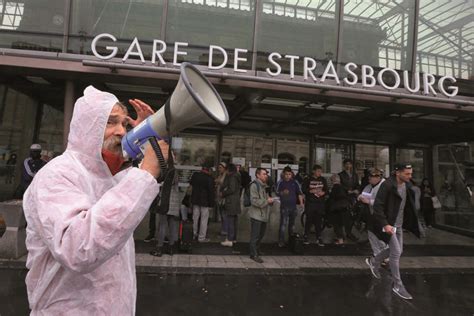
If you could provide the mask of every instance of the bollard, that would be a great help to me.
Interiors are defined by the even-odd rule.
[[[0,202],[0,216],[2,216],[6,225],[6,231],[0,239],[0,258],[16,259],[26,254],[27,252],[25,243],[26,239],[26,222],[22,206],[22,200],[9,200],[11,201]]]

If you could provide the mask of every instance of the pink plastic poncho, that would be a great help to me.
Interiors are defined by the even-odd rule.
[[[138,168],[130,168],[112,176],[101,155],[104,133],[108,118],[113,106],[118,101],[114,95],[100,91],[89,85],[84,91],[84,96],[77,100],[71,122],[67,149],[64,154],[51,161],[38,172],[24,197],[23,205],[28,225],[26,244],[29,253],[26,265],[29,270],[26,279],[29,303],[33,315],[134,315],[136,298],[135,254],[133,232],[145,215],[159,190],[159,186],[151,174]]]

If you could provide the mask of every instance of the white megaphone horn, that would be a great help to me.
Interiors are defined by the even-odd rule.
[[[179,81],[172,95],[161,109],[157,112],[149,117],[126,134],[122,139],[123,157],[135,159],[141,156],[144,149],[144,145],[150,138],[165,139],[189,127],[200,124],[215,122],[222,125],[228,124],[229,118],[227,110],[221,98],[213,86],[196,67],[189,63],[184,62],[181,66],[181,71]],[[165,108],[169,105],[169,115],[170,119],[168,123],[165,113]],[[167,130],[167,122],[169,126]]]

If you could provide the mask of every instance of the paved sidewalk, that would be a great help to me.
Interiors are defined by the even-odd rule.
[[[177,254],[172,256],[166,255],[159,257],[138,253],[136,257],[137,273],[163,273],[190,274],[313,274],[336,273],[368,273],[368,268],[365,263],[365,257],[361,256],[263,256],[264,263],[260,264],[255,262],[246,256],[229,255],[225,256],[217,255],[199,255]],[[454,272],[474,273],[474,257],[459,256],[445,257],[424,256],[420,257],[409,257],[400,259],[402,272],[441,272],[445,273]],[[25,269],[26,256],[16,260],[0,259],[0,268]]]

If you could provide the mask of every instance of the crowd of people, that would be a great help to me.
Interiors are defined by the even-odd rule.
[[[412,299],[400,278],[399,261],[403,247],[403,230],[408,230],[419,236],[423,227],[418,220],[421,210],[429,227],[433,222],[433,206],[435,193],[429,182],[424,180],[417,191],[410,182],[413,170],[410,164],[397,164],[389,177],[384,181],[381,169],[369,169],[361,187],[351,161],[345,159],[343,171],[331,177],[330,183],[323,177],[321,166],[315,165],[307,178],[301,174],[294,175],[290,168],[283,169],[282,178],[275,183],[266,169],[257,167],[253,181],[245,170],[231,163],[220,163],[215,179],[208,167],[192,175],[187,193],[182,199],[177,177],[166,177],[172,187],[159,187],[165,173],[155,152],[150,145],[144,149],[142,161],[138,166],[124,160],[121,141],[127,131],[127,126],[135,127],[153,112],[148,104],[136,99],[129,101],[137,113],[137,119],[131,119],[126,108],[114,95],[89,86],[75,103],[66,152],[45,165],[38,160],[39,146],[33,146],[31,160],[25,160],[26,173],[31,177],[22,201],[27,225],[26,247],[28,251],[26,284],[31,315],[60,314],[135,314],[136,294],[135,256],[133,233],[150,209],[157,211],[159,220],[157,246],[152,255],[162,255],[164,242],[167,236],[171,255],[179,238],[180,224],[192,218],[192,234],[198,242],[208,242],[207,227],[211,207],[222,220],[223,246],[232,247],[237,240],[237,219],[244,207],[250,219],[249,254],[254,261],[262,263],[261,243],[265,235],[274,203],[280,204],[280,228],[278,234],[279,247],[285,246],[286,234],[293,236],[298,209],[304,210],[304,242],[308,243],[314,225],[317,245],[323,247],[322,233],[324,226],[333,225],[336,235],[336,245],[358,238],[351,233],[355,223],[365,221],[373,254],[366,262],[374,278],[380,278],[380,266],[388,259],[394,283],[392,291],[404,299]],[[157,144],[165,162],[168,158],[169,145],[161,139]],[[169,207],[163,207],[158,194],[170,191]],[[154,218],[150,223],[150,233],[155,234],[156,224]]]

